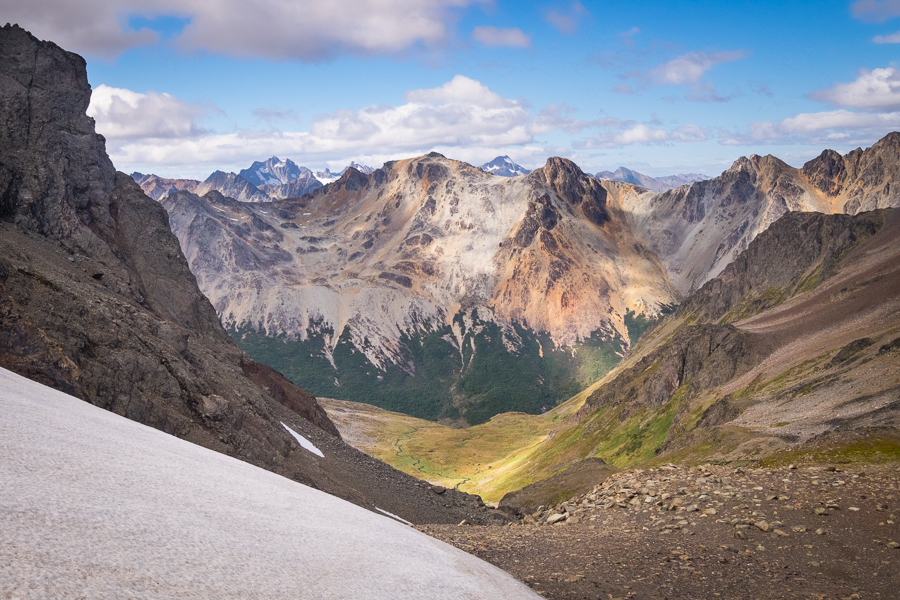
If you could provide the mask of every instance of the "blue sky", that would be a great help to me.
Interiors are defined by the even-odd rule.
[[[340,2],[275,0],[0,0],[7,19],[86,57],[94,96],[90,111],[118,169],[201,179],[215,169],[238,170],[275,154],[314,169],[340,169],[352,160],[378,167],[385,161],[434,151],[478,165],[504,153],[530,169],[542,165],[548,156],[566,156],[591,173],[623,165],[651,175],[696,172],[717,175],[742,154],[773,154],[798,167],[827,147],[843,152],[873,143],[900,124],[900,0],[824,0],[805,2],[510,2],[503,0],[344,0]]]

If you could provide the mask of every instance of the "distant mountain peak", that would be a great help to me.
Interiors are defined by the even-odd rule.
[[[311,172],[305,167],[299,166],[290,159],[280,159],[275,155],[265,161],[256,161],[250,167],[239,172],[239,175],[255,186],[285,185],[308,176]]]
[[[512,161],[509,156],[503,156],[497,157],[491,161],[480,166],[482,170],[498,176],[511,177],[529,174],[531,171]]]
[[[657,177],[651,177],[620,165],[615,172],[606,171],[598,172],[593,176],[598,179],[623,182],[635,184],[648,190],[659,193],[685,185],[709,179],[707,175],[696,173],[691,173]]]

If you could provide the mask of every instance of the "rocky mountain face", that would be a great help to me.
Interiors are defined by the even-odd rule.
[[[247,169],[241,171],[239,175],[257,187],[273,200],[301,196],[322,186],[311,170],[305,167],[299,166],[290,159],[282,160],[274,156],[264,162],[256,161]],[[223,190],[217,190],[228,196]]]
[[[608,460],[634,453],[657,453],[717,441],[716,456],[744,456],[776,450],[835,431],[852,432],[877,428],[896,428],[900,420],[900,337],[900,209],[861,213],[855,216],[787,213],[760,236],[718,277],[708,282],[642,339],[631,365],[588,397],[576,420],[599,434],[612,424],[623,429],[637,419],[646,425],[600,456]]]
[[[515,163],[507,156],[499,156],[491,161],[480,166],[481,169],[494,175],[506,177],[512,177],[520,175],[525,175],[531,172],[531,171]]]
[[[242,202],[270,202],[272,198],[243,177],[237,174],[216,171],[195,188],[194,192],[202,195],[212,190],[218,191],[224,195]]]
[[[615,172],[605,171],[599,172],[594,175],[597,179],[616,181],[635,184],[649,191],[660,193],[682,186],[709,179],[709,176],[695,173],[681,174],[659,177],[652,177],[620,166]]]
[[[507,409],[541,411],[598,376],[596,369],[616,363],[629,338],[629,314],[654,314],[675,299],[659,261],[632,235],[620,210],[608,207],[610,191],[565,159],[552,159],[543,167],[523,178],[496,178],[476,168],[434,153],[420,158],[393,162],[367,176],[351,168],[338,181],[301,198],[262,205],[235,202],[218,195],[174,194],[163,203],[200,285],[237,338],[253,354],[322,395],[352,399],[367,398],[390,408],[435,418],[445,416],[478,421]]]
[[[285,184],[298,179],[311,172],[304,167],[300,167],[290,159],[282,160],[274,156],[265,161],[255,161],[250,167],[239,172],[239,175],[257,187],[265,185],[278,185]]]
[[[161,206],[145,195],[131,177],[116,172],[106,153],[104,139],[95,133],[93,121],[85,113],[91,95],[83,58],[41,41],[15,25],[0,28],[0,171],[0,366],[142,423],[342,497],[363,506],[377,506],[413,521],[457,522],[464,517],[484,521],[490,518],[477,499],[451,490],[440,497],[414,479],[346,446],[314,397],[241,351],[221,326],[215,310],[199,290]],[[321,458],[301,447],[285,425],[309,440],[325,454]]]
[[[321,187],[323,185],[310,171],[303,174],[298,178],[283,184],[271,185],[262,185],[259,189],[264,192],[267,196],[273,200],[296,197],[302,196]]]
[[[682,294],[687,295],[718,274],[744,250],[752,240],[788,211],[855,214],[861,211],[900,206],[897,153],[900,146],[900,134],[892,133],[865,151],[858,149],[842,157],[828,150],[799,170],[772,156],[741,158],[718,177],[656,195],[649,193],[623,193],[618,196],[625,201],[621,207],[629,216],[639,238],[652,249],[664,264],[677,290]]]
[[[144,192],[148,196],[157,201],[170,194],[179,191],[195,191],[201,182],[197,180],[185,179],[174,179],[162,178],[156,175],[135,172],[130,175]]]

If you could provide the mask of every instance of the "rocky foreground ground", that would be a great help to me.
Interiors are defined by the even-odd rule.
[[[900,598],[900,532],[895,514],[900,511],[900,463],[848,467],[810,466],[763,469],[710,465],[699,467],[666,467],[618,472],[589,493],[552,507],[543,507],[510,527],[426,525],[419,529],[503,568],[547,598],[732,599],[806,598],[825,599]]]

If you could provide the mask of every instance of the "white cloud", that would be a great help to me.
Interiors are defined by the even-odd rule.
[[[157,39],[156,33],[147,29],[135,31],[126,26],[130,17],[177,16],[189,20],[174,42],[187,51],[200,51],[239,57],[261,57],[275,59],[324,60],[343,53],[365,55],[398,53],[418,44],[432,45],[444,43],[450,38],[456,10],[490,0],[344,0],[340,2],[290,2],[283,0],[257,0],[251,3],[240,0],[156,0],[150,8],[145,0],[29,0],[22,2],[4,2],[4,19],[18,23],[42,39],[51,39],[67,49],[91,55],[112,57],[131,47],[152,43]]]
[[[900,16],[900,0],[858,0],[851,5],[851,11],[854,17],[861,20],[869,22],[881,22],[895,17]]]
[[[490,26],[480,26],[474,28],[472,35],[473,39],[487,46],[528,47],[531,45],[530,37],[523,32],[518,28],[498,28]]]
[[[421,154],[436,149],[454,157],[492,158],[503,154],[535,157],[547,147],[535,138],[556,130],[574,134],[590,128],[607,131],[574,146],[582,148],[604,148],[646,143],[696,142],[707,138],[703,130],[694,124],[666,130],[657,122],[642,124],[610,117],[594,120],[575,119],[576,109],[565,104],[548,105],[532,116],[525,102],[505,98],[478,81],[459,75],[439,87],[407,91],[403,104],[370,106],[359,110],[341,110],[316,116],[307,131],[245,130],[226,132],[204,132],[196,123],[210,108],[186,103],[170,95],[150,92],[145,94],[103,86],[98,89],[89,112],[96,117],[98,131],[109,137],[109,152],[120,170],[136,170],[170,176],[205,178],[213,169],[237,170],[262,157],[278,155],[312,167],[326,163],[341,168],[351,159],[377,166],[384,161]],[[552,154],[566,154],[556,149]]]
[[[177,170],[207,165],[217,167],[247,163],[272,154],[317,163],[352,156],[368,155],[377,147],[380,156],[426,152],[436,147],[463,148],[487,148],[516,146],[532,142],[534,134],[528,108],[519,101],[504,98],[477,81],[459,75],[438,88],[411,90],[405,94],[405,103],[398,106],[372,106],[357,110],[340,110],[315,117],[308,131],[285,132],[248,130],[225,133],[202,132],[195,124],[205,108],[183,102],[167,94],[143,94],[102,86],[95,95],[90,111],[97,121],[97,130],[111,139],[110,152],[115,163],[121,168],[136,166]]]
[[[811,113],[802,113],[777,122],[763,121],[751,123],[746,134],[720,132],[720,143],[727,145],[748,145],[761,143],[776,144],[817,144],[831,140],[856,139],[873,141],[882,137],[886,132],[900,128],[900,111],[885,113],[862,113],[842,109],[840,110]]]
[[[830,88],[815,91],[809,95],[810,98],[831,104],[835,106],[855,108],[869,111],[890,110],[900,109],[900,70],[894,67],[874,69],[870,71],[863,69],[855,81],[848,83],[839,83]]]
[[[570,4],[566,9],[550,9],[545,12],[545,20],[552,26],[562,33],[570,36],[576,32],[581,21],[590,15],[589,11],[586,8],[581,2],[575,1]]]
[[[895,44],[900,43],[900,31],[892,34],[886,35],[878,35],[873,38],[872,42],[876,44]]]
[[[747,56],[742,50],[716,53],[696,52],[688,53],[660,65],[650,71],[650,75],[656,83],[664,85],[671,84],[698,84],[707,71],[717,64],[734,61]]]
[[[209,113],[214,107],[188,103],[166,93],[149,92],[139,93],[130,90],[100,85],[92,91],[91,102],[87,113],[96,120],[98,132],[102,134],[109,140],[148,138],[173,138],[194,137],[205,132],[198,126],[197,121]]]
[[[452,80],[437,88],[414,90],[409,91],[404,94],[404,99],[409,102],[416,103],[461,104],[468,104],[485,108],[506,108],[519,106],[518,102],[506,99],[492,91],[485,85],[473,79],[457,74]]]
[[[618,132],[605,132],[575,146],[581,148],[603,148],[620,147],[635,144],[655,144],[677,142],[698,142],[706,140],[706,133],[698,126],[693,124],[679,127],[669,131],[665,129],[631,122],[621,122],[622,130]]]

